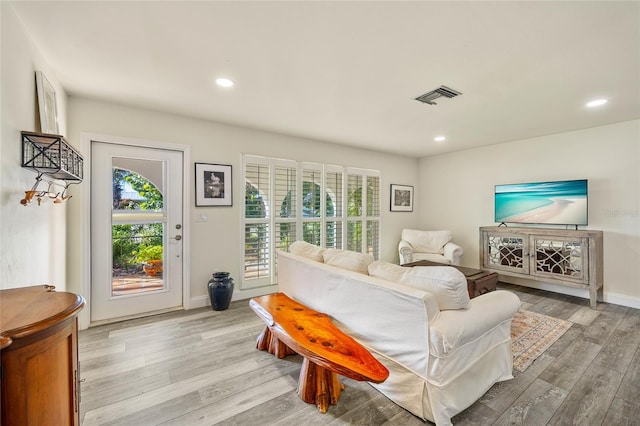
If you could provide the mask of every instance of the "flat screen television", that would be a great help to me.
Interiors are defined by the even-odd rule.
[[[495,210],[495,222],[506,223],[541,224],[570,225],[588,225],[588,180],[577,180],[525,183],[496,185],[494,206]]]

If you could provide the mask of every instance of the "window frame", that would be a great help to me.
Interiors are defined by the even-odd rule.
[[[360,223],[361,235],[359,251],[365,253],[372,253],[377,260],[380,252],[380,230],[382,221],[380,205],[381,199],[381,172],[377,170],[349,167],[312,162],[304,162],[246,154],[242,155],[243,200],[240,214],[241,226],[241,244],[240,251],[242,270],[240,282],[240,290],[250,290],[277,284],[276,250],[283,249],[276,239],[280,238],[278,225],[285,223],[295,223],[295,238],[288,243],[298,240],[303,240],[305,224],[312,223],[320,223],[319,246],[327,247],[327,223],[336,223],[336,235],[340,235],[335,240],[336,249],[347,249],[347,235],[349,223]],[[248,278],[246,267],[246,233],[247,225],[262,223],[267,224],[268,234],[267,248],[268,258],[266,265],[268,271],[264,276],[256,278]],[[246,207],[247,183],[252,183],[247,178],[247,166],[268,166],[268,188],[253,186],[261,193],[265,206],[265,218],[246,218]],[[296,169],[295,196],[295,214],[291,217],[280,217],[281,206],[275,204],[282,201],[277,199],[278,190],[282,195],[282,188],[277,188],[275,169],[284,168]],[[316,217],[306,217],[303,213],[304,182],[305,172],[315,174],[312,184],[320,186],[320,214]],[[361,180],[362,203],[361,216],[348,216],[348,176],[359,176]],[[377,215],[371,215],[367,208],[368,187],[370,178],[377,180]],[[340,173],[340,193],[327,189],[327,175]],[[368,247],[368,226],[370,222],[378,222],[376,247]],[[335,204],[333,216],[327,216],[327,196],[331,197]]]

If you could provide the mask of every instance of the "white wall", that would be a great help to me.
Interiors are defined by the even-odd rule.
[[[80,146],[82,132],[187,145],[191,145],[190,186],[194,189],[193,162],[229,164],[233,167],[233,207],[195,208],[193,190],[190,196],[190,252],[191,298],[197,303],[206,303],[206,285],[213,271],[220,269],[230,271],[233,277],[240,277],[242,269],[240,262],[240,210],[242,203],[241,157],[242,153],[381,170],[382,202],[381,259],[397,262],[397,245],[402,227],[418,225],[418,212],[408,213],[389,212],[389,184],[417,185],[419,160],[310,140],[243,128],[169,114],[127,107],[110,103],[71,96],[69,100],[69,138],[75,146]],[[82,258],[86,233],[74,228],[69,231],[69,257],[76,260]],[[79,224],[88,212],[82,210],[82,193],[73,196],[77,202],[69,205],[69,223]],[[73,290],[82,293],[83,278],[81,265],[70,265],[68,274]],[[201,212],[208,216],[208,222],[195,222],[195,216]],[[253,293],[236,292],[234,298],[252,297]]]
[[[0,120],[0,289],[45,283],[81,293],[84,283],[83,266],[88,230],[79,225],[88,213],[82,206],[85,186],[72,188],[73,199],[62,205],[55,205],[48,200],[39,207],[34,203],[24,208],[19,201],[34,182],[35,173],[21,167],[20,130],[38,130],[34,70],[41,69],[57,91],[59,130],[78,148],[82,132],[105,134],[191,145],[191,162],[212,162],[234,165],[234,204],[232,208],[195,208],[191,193],[190,245],[191,296],[202,299],[212,270],[221,266],[239,277],[241,269],[239,254],[240,163],[241,153],[247,153],[376,169],[382,170],[382,260],[397,261],[396,247],[402,227],[443,228],[453,229],[456,241],[465,249],[464,266],[478,266],[478,226],[493,224],[493,185],[500,183],[581,178],[589,178],[590,228],[605,231],[605,297],[612,302],[640,306],[640,252],[640,121],[635,121],[430,157],[418,160],[288,136],[242,128],[86,99],[67,97],[44,57],[33,44],[9,4],[0,1],[1,27],[1,88],[2,98]],[[415,185],[417,206],[413,213],[391,213],[388,209],[390,183]],[[194,222],[195,214],[205,212],[210,220],[204,223]]]
[[[452,229],[457,243],[461,244],[465,252],[461,263],[466,266],[479,267],[479,226],[494,226],[493,197],[495,184],[587,178],[589,182],[589,229],[604,230],[604,288],[605,300],[629,306],[640,307],[640,185],[640,121],[635,121],[501,144],[420,159],[420,181],[417,202],[420,213],[419,226],[424,229]],[[567,287],[552,287],[558,291],[572,294]],[[586,297],[586,291],[579,290],[579,295]]]
[[[66,289],[66,270],[65,266],[66,252],[66,209],[69,202],[61,204],[53,204],[51,200],[44,200],[39,207],[35,199],[26,207],[20,204],[25,195],[24,191],[31,189],[35,182],[36,172],[21,167],[21,131],[39,131],[35,76],[35,70],[42,70],[56,91],[59,131],[64,135],[66,128],[66,93],[58,83],[54,72],[50,69],[41,53],[35,47],[9,4],[1,2],[1,100],[0,188],[0,289],[46,284],[55,285],[58,290]]]

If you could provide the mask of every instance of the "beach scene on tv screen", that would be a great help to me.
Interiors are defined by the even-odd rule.
[[[495,221],[509,223],[556,224],[587,225],[587,180],[582,180],[568,181],[495,185]]]

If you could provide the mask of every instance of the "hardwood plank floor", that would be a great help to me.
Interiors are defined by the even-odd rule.
[[[255,340],[264,325],[244,301],[233,302],[227,311],[213,311],[209,308],[181,311],[101,326],[81,331],[79,335],[81,383],[81,417],[83,425],[306,425],[360,425],[409,426],[426,424],[398,406],[367,384],[343,378],[345,388],[337,405],[331,406],[326,414],[320,414],[315,407],[300,400],[295,391],[302,358],[294,356],[281,360],[255,349]],[[455,425],[639,425],[640,418],[640,310],[602,303],[594,311],[588,307],[588,300],[502,283],[501,288],[515,292],[521,299],[523,308],[571,321],[574,325],[522,374],[514,370],[515,379],[495,384],[479,401],[452,419]]]

